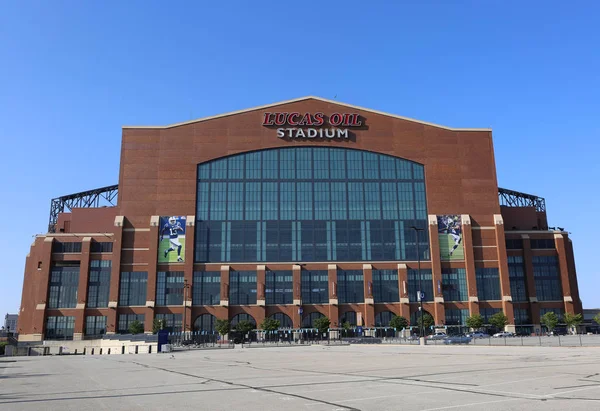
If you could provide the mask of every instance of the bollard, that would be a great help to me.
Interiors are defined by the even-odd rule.
[[[91,355],[94,355],[94,348],[92,348],[91,351]]]
[[[582,346],[582,339],[581,334],[579,334],[580,346]]]
[[[83,355],[86,355],[86,347],[84,347],[83,351]]]

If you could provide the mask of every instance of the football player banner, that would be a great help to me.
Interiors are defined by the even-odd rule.
[[[464,250],[462,232],[461,217],[458,215],[437,215],[438,227],[438,232],[440,253],[442,261],[459,260],[464,260]]]
[[[184,262],[185,250],[186,218],[185,216],[161,216],[159,220],[159,236],[158,259],[158,263],[167,263]]]

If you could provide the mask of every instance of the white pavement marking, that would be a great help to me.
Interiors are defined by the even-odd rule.
[[[567,394],[569,393],[582,391],[587,390],[596,389],[600,388],[600,385],[595,385],[597,386],[591,386],[583,388],[576,389],[557,393],[549,394],[548,394],[543,397],[551,397],[559,395]]]
[[[420,410],[423,411],[434,411],[450,409],[455,408],[460,408],[473,406],[477,405],[481,405],[506,402],[512,401],[521,400],[521,398],[513,398],[511,399],[498,400],[492,401],[480,402],[464,404],[434,408]]]

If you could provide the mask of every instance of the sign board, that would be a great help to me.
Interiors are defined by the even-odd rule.
[[[425,298],[425,293],[421,291],[417,291],[417,301],[419,302],[423,300],[424,302]]]
[[[334,113],[328,116],[321,112],[312,113],[288,112],[264,112],[262,125],[266,127],[276,127],[276,133],[278,138],[302,139],[349,139],[349,129],[355,128],[363,126],[363,121],[358,113]]]

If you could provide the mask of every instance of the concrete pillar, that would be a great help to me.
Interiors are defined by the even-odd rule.
[[[569,274],[567,256],[566,244],[564,236],[562,234],[556,233],[554,235],[555,245],[558,257],[559,268],[564,304],[564,312],[572,314],[575,312],[571,290],[571,285],[569,279]]]
[[[107,313],[106,334],[114,334],[117,329],[117,309],[118,303],[120,282],[121,264],[122,237],[124,222],[124,216],[116,216],[114,222],[113,232],[114,230],[113,243],[112,261],[109,296],[109,312]]]
[[[469,307],[470,315],[479,314],[479,309],[477,289],[475,264],[474,259],[473,246],[472,227],[470,217],[468,214],[461,215],[463,235],[463,244],[464,250],[467,285],[469,300]]]
[[[301,282],[302,268],[299,264],[294,264],[292,269],[293,287],[293,303],[295,306],[292,316],[293,328],[300,328],[302,323],[302,316],[300,313],[300,308],[302,307],[301,290]],[[296,336],[293,338],[296,339]]]
[[[84,237],[82,241],[82,250],[80,264],[80,271],[77,296],[78,296],[75,315],[75,319],[73,339],[76,340],[81,340],[83,336],[85,324],[85,311],[87,300],[87,291],[89,278],[90,264],[91,237]]]
[[[410,309],[408,291],[407,266],[406,264],[398,264],[397,267],[398,272],[399,290],[400,297],[399,308],[399,315],[410,321]]]
[[[502,307],[503,312],[507,317],[512,330],[509,330],[514,332],[515,326],[514,313],[510,286],[509,271],[508,267],[505,237],[505,233],[503,223],[503,218],[499,213],[494,216],[495,235],[497,254],[500,284],[501,289]]]
[[[439,246],[438,224],[436,215],[428,215],[428,231],[430,240],[431,248],[430,252],[432,268],[433,292],[434,309],[433,311],[434,321],[437,326],[445,323],[445,313],[444,300],[442,290],[441,256]]]
[[[220,305],[225,307],[229,307],[229,275],[230,267],[227,265],[223,265],[221,268],[220,298]]]
[[[363,264],[364,293],[363,321],[363,325],[367,327],[371,327],[375,324],[374,301],[373,291],[374,283],[373,285],[372,264]]]
[[[338,300],[337,287],[337,264],[329,264],[328,267],[329,291],[329,313],[328,317],[331,322],[331,326],[334,327],[338,326],[339,314]]]
[[[195,215],[190,215],[186,217],[186,236],[185,241],[184,270],[184,282],[186,280],[189,287],[184,293],[186,300],[183,305],[185,312],[185,322],[184,329],[188,332],[193,330],[192,326],[193,324],[192,312],[193,296],[193,273],[194,269],[193,266],[194,262],[195,222]]]

